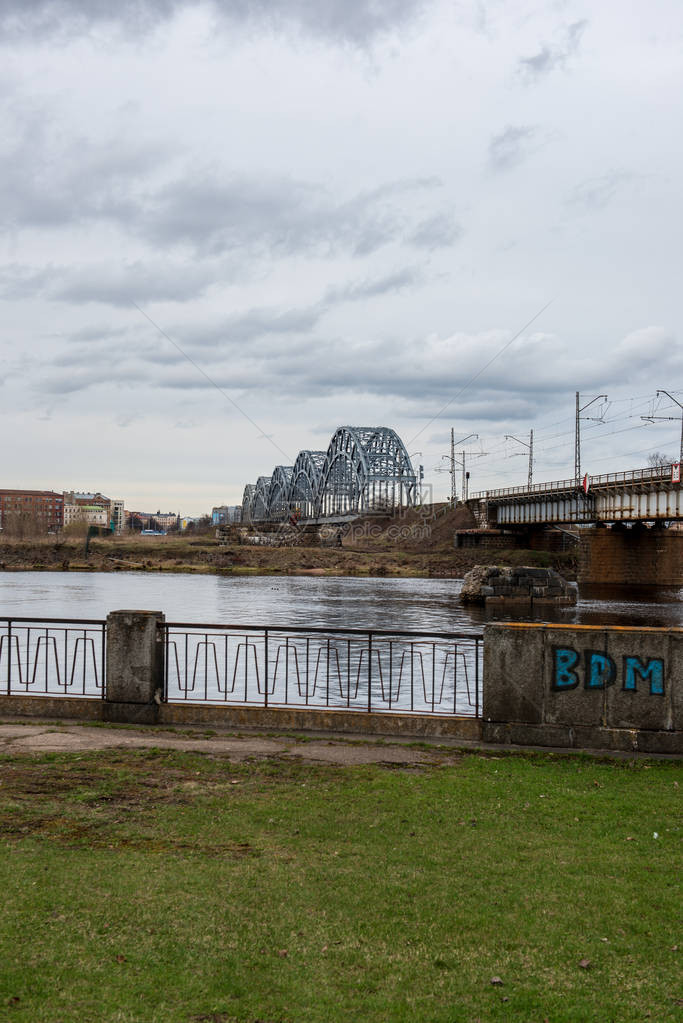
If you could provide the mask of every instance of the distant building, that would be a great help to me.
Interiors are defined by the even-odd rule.
[[[150,517],[156,524],[158,529],[166,531],[177,528],[179,521],[179,517],[177,513],[162,513],[159,510]]]
[[[64,503],[64,521],[65,527],[78,523],[83,523],[88,525],[92,525],[108,529],[110,525],[109,510],[99,505],[93,505]]]
[[[125,527],[132,530],[140,530],[143,528],[149,528],[151,514],[138,511],[125,510],[124,515]]]
[[[242,509],[241,505],[230,506],[224,505],[222,506],[217,506],[212,509],[212,521],[213,525],[224,525],[241,522]]]
[[[63,527],[63,495],[52,491],[8,489],[0,489],[0,528],[6,533],[15,532],[19,535],[29,535],[33,533],[56,532]]]
[[[125,524],[126,528],[137,530],[153,530],[166,532],[178,528],[180,520],[178,513],[162,513],[158,511],[154,513],[138,511],[126,511],[124,513]]]
[[[64,507],[64,526],[79,522],[106,528],[112,528],[115,533],[122,533],[124,525],[124,501],[120,499],[111,499],[99,493],[69,491],[63,493]]]
[[[123,532],[125,524],[124,499],[114,499],[110,501],[110,519],[113,525],[114,532],[119,535]]]

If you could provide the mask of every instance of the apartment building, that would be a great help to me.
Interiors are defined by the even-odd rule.
[[[67,526],[75,522],[79,522],[106,528],[113,528],[114,532],[121,533],[124,527],[124,501],[120,499],[111,499],[99,493],[69,491],[64,493],[64,525]]]
[[[56,532],[63,527],[63,495],[52,491],[9,489],[0,489],[0,528],[7,534],[15,532],[19,535],[29,535],[36,533]]]

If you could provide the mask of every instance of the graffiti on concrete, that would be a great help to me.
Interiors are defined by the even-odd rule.
[[[556,691],[568,691],[578,688],[582,682],[585,690],[600,690],[615,684],[620,680],[622,691],[636,693],[649,683],[649,695],[664,695],[665,664],[663,658],[651,658],[643,659],[634,655],[623,656],[621,660],[620,671],[615,660],[604,651],[586,650],[582,653],[569,646],[553,646],[552,689]]]

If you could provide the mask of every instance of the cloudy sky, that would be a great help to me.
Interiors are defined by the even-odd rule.
[[[244,485],[308,448],[324,449],[338,424],[391,426],[398,430],[438,496],[449,489],[445,467],[451,426],[466,442],[474,490],[526,481],[525,449],[504,435],[526,439],[535,430],[537,481],[573,476],[575,391],[584,405],[603,392],[610,402],[591,405],[584,427],[583,467],[592,474],[643,466],[650,451],[677,454],[681,421],[644,422],[641,415],[679,416],[679,408],[655,391],[664,387],[683,403],[683,325],[681,321],[683,8],[678,0],[556,0],[148,0],[0,0],[0,213],[3,229],[0,268],[3,463],[2,486],[99,489],[137,508],[199,514],[218,502],[240,502]]]

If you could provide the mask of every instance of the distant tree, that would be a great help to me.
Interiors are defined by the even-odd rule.
[[[655,451],[648,456],[647,463],[649,467],[655,468],[671,464],[674,459],[661,452]]]
[[[32,508],[17,508],[6,512],[2,523],[4,536],[16,539],[28,539],[46,535],[48,528],[48,520]]]
[[[65,537],[73,537],[77,538],[86,536],[88,529],[88,523],[83,519],[77,519],[64,526],[63,533]]]
[[[203,533],[209,533],[213,527],[213,523],[211,515],[202,515],[197,524],[197,531]]]

